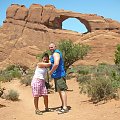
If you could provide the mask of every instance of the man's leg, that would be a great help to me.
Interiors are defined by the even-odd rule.
[[[63,105],[62,110],[61,108],[58,112],[58,114],[63,114],[68,112],[69,111],[67,107],[67,96],[66,91],[60,91],[59,93],[61,96],[62,102],[63,100]]]
[[[64,109],[67,109],[67,96],[66,91],[59,91],[59,94],[61,99],[62,105]]]
[[[61,105],[63,108],[64,104],[62,96],[61,91],[58,92],[61,100]]]
[[[66,95],[67,86],[64,80],[64,78],[59,78],[61,79],[57,79],[53,80],[55,81],[55,91],[58,92],[61,100],[62,106],[59,110],[63,109],[67,109],[67,93]]]

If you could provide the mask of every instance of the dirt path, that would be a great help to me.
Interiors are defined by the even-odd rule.
[[[74,80],[76,79],[72,79],[67,81],[68,87],[69,87],[69,91],[67,91],[68,97],[68,106],[72,109],[70,109],[69,113],[58,115],[56,111],[55,111],[51,113],[44,113],[43,115],[39,116],[40,115],[35,115],[34,110],[33,99],[30,86],[26,87],[20,84],[18,80],[14,80],[11,82],[9,82],[1,85],[4,86],[8,89],[9,87],[18,91],[20,95],[20,101],[14,102],[5,100],[0,98],[0,104],[6,106],[1,108],[0,109],[0,120],[49,120],[47,119],[54,120],[119,120],[120,118],[120,101],[111,100],[105,104],[97,105],[97,106],[93,104],[88,102],[89,98],[87,96],[79,94],[79,88],[78,83]],[[60,105],[60,101],[58,93],[52,93],[50,94],[49,95],[49,105],[51,108],[55,108],[59,106]],[[42,109],[40,110],[44,110],[43,99],[44,98],[40,98],[39,103],[39,107]]]

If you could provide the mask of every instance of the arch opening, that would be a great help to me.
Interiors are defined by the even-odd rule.
[[[69,30],[80,33],[84,33],[88,32],[88,31],[85,25],[78,20],[77,18],[69,18],[65,20],[62,22],[62,29],[65,30]]]

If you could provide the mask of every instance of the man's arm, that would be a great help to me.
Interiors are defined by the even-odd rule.
[[[54,60],[54,64],[52,68],[49,73],[51,75],[57,68],[59,64],[60,58],[60,54],[59,53],[55,53],[53,54]]]

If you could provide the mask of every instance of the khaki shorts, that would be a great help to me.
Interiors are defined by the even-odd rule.
[[[54,80],[55,86],[55,90],[56,92],[61,91],[66,91],[68,88],[66,84],[66,80],[65,77],[61,77],[63,78],[55,78]]]

